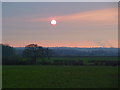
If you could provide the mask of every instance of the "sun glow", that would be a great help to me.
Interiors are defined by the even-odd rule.
[[[53,25],[56,25],[56,20],[51,20],[51,24]]]

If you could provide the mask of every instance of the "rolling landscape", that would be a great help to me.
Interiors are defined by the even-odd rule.
[[[30,57],[23,57],[23,53],[26,48],[24,47],[14,48],[13,52],[14,52],[12,56],[8,56],[12,53],[7,54],[5,53],[13,50],[10,50],[5,52],[5,48],[3,44],[3,55],[7,55],[3,57],[3,62],[2,60],[3,66],[3,88],[96,88],[100,87],[105,88],[117,88],[118,86],[118,67],[120,64],[120,60],[118,56],[118,49],[116,48],[79,48],[59,47],[54,47],[48,48],[52,50],[52,54],[46,55],[47,56],[37,57],[37,58],[35,63],[31,61]],[[95,52],[95,51],[99,52],[99,56],[96,52],[96,54],[90,54]],[[105,51],[103,55],[103,52],[100,51]]]
[[[119,74],[118,70],[120,66],[120,57],[118,41],[118,2],[33,2],[2,2],[2,43],[0,43],[1,50],[2,54],[2,72],[0,72],[2,75],[2,89],[32,89],[39,88],[37,89],[50,88],[81,88],[79,89],[86,88],[115,88],[119,88]]]

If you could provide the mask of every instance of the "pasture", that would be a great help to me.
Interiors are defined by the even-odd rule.
[[[118,86],[118,67],[106,66],[54,66],[56,65],[52,66],[32,65],[6,65],[8,66],[3,66],[3,80],[2,78],[3,84],[2,82],[3,88],[117,88]]]
[[[118,57],[53,57],[48,60],[47,58],[43,58],[43,59],[38,58],[37,63],[39,65],[78,65],[91,66],[92,65],[93,66],[97,66],[95,65],[99,66],[97,65],[102,66],[116,66],[120,65],[120,62]]]

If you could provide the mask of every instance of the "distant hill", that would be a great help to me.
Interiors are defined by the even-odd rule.
[[[55,55],[58,56],[118,56],[118,48],[84,48],[70,47],[49,47],[49,49],[53,50],[54,53],[55,51]],[[25,48],[23,47],[16,47],[15,49],[17,53],[18,54],[22,54],[22,53]]]

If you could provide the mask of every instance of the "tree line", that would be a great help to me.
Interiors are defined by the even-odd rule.
[[[52,49],[43,47],[36,44],[32,44],[26,45],[22,52],[23,53],[18,54],[16,49],[13,47],[9,45],[5,44],[0,44],[0,45],[2,48],[2,64],[5,65],[39,65],[37,64],[44,65],[85,65],[83,60],[65,60],[59,59],[60,56],[61,58],[60,54],[56,53],[58,52],[54,52],[56,51]],[[115,66],[120,65],[120,61],[111,61],[107,60],[109,61],[95,60],[91,60],[93,61],[88,61],[88,64],[91,65],[108,65],[108,66],[110,65]],[[59,60],[55,60],[52,58],[51,60],[51,56],[52,57],[58,57],[58,59]],[[83,50],[80,54],[79,52],[80,55],[84,54]],[[59,51],[60,50],[55,50],[57,51],[60,53],[60,52]],[[61,53],[62,53],[66,51],[62,50],[64,51],[62,52]],[[118,55],[119,56],[120,56],[119,52]],[[65,57],[69,57],[71,56],[67,56]]]
[[[26,45],[24,50],[22,54],[23,55],[20,55],[16,54],[16,52],[15,48],[9,45],[5,44],[1,44],[2,48],[2,64],[4,65],[19,64],[37,64],[37,59],[40,58],[42,59],[45,58],[48,60],[49,60],[53,53],[52,50],[48,49],[50,48],[45,48],[36,44],[32,44]]]

